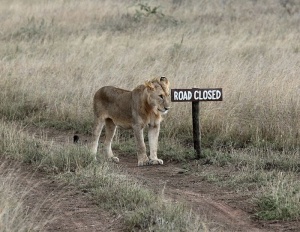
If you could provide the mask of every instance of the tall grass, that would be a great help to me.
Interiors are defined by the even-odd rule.
[[[24,132],[24,128],[14,123],[7,123],[0,119],[0,128],[1,132],[0,137],[0,152],[2,155],[16,159],[25,163],[33,164],[43,169],[53,172],[67,172],[74,171],[79,168],[87,167],[93,159],[92,157],[84,146],[76,146],[72,144],[68,144],[67,150],[64,146],[45,141],[48,138],[35,138],[34,135],[29,135]]]
[[[265,189],[263,193],[258,200],[257,203],[259,209],[257,215],[258,217],[269,220],[287,220],[292,219],[299,218],[300,212],[299,208],[300,192],[300,187],[299,182],[297,177],[292,174],[288,173],[279,172],[274,179],[273,179],[266,184]]]
[[[43,1],[2,0],[0,4],[1,25],[0,42],[0,116],[8,120],[19,120],[41,126],[51,126],[61,129],[71,129],[89,133],[92,125],[92,96],[97,89],[104,85],[112,85],[130,89],[152,77],[164,75],[170,78],[172,88],[213,87],[223,87],[224,102],[201,103],[201,124],[203,145],[217,149],[227,147],[247,147],[246,152],[229,154],[209,152],[210,158],[209,162],[223,166],[234,164],[235,169],[243,171],[228,183],[236,186],[247,182],[261,190],[269,183],[269,192],[259,195],[260,216],[283,219],[287,215],[297,219],[300,209],[291,210],[286,214],[279,213],[286,205],[282,197],[287,183],[296,193],[287,204],[292,205],[298,200],[298,187],[294,184],[295,178],[286,177],[290,171],[295,176],[299,169],[298,153],[300,125],[299,79],[300,47],[299,43],[300,3],[296,1],[267,0],[263,1],[176,0],[168,1],[152,0],[145,2],[131,0],[95,1],[65,1],[61,0]],[[26,136],[17,141],[17,128],[2,131],[1,149],[3,153],[25,155],[27,162],[34,162],[57,172],[71,172],[91,165],[88,153],[75,147],[65,150],[53,147],[39,140],[31,140]],[[173,103],[173,107],[162,126],[162,142],[170,140],[167,146],[172,151],[180,145],[189,145],[191,134],[191,103]],[[132,222],[150,213],[140,212],[137,216],[133,214],[128,225],[133,229]],[[180,153],[184,156],[193,156],[183,149]],[[165,150],[161,152],[163,156],[172,159]],[[161,221],[151,215],[149,221]],[[150,13],[141,6],[149,6]],[[253,147],[264,148],[257,152]],[[5,146],[10,140],[12,146]],[[287,174],[281,177],[279,171]]]
[[[72,129],[90,132],[92,119],[91,100],[94,93],[102,85],[114,85],[130,89],[154,76],[166,75],[170,78],[173,88],[212,87],[223,87],[225,101],[201,104],[202,131],[205,144],[212,146],[234,145],[242,147],[248,144],[271,144],[276,148],[299,146],[299,50],[299,3],[295,1],[285,5],[280,1],[220,1],[216,0],[210,1],[162,1],[156,0],[139,3],[135,1],[60,1],[18,1],[1,1],[0,69],[1,103],[1,115],[11,119],[20,119],[40,124],[65,129]],[[171,137],[183,135],[191,131],[190,103],[173,103],[173,109],[164,123],[166,136]],[[153,13],[147,14],[141,4],[151,8],[160,7]]]
[[[3,163],[0,167],[0,174],[1,172],[0,181],[0,231],[3,232],[10,231],[14,232],[37,231],[41,231],[50,218],[44,218],[44,220],[38,219],[37,215],[40,213],[39,210],[40,205],[37,204],[30,212],[24,203],[24,200],[29,193],[30,195],[30,189],[31,185],[27,190],[26,187],[20,185],[16,176],[16,167],[11,168],[8,164]]]

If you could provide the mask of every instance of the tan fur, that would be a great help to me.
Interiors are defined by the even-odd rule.
[[[93,103],[95,120],[94,121],[93,138],[91,150],[96,159],[99,138],[104,124],[106,128],[106,138],[104,142],[104,149],[107,156],[115,162],[119,162],[118,158],[114,156],[111,147],[111,143],[117,125],[126,129],[133,129],[137,147],[138,166],[141,166],[151,164],[163,164],[163,160],[157,158],[158,137],[160,129],[161,115],[167,113],[170,107],[169,90],[169,82],[167,78],[162,77],[160,78],[155,78],[150,81],[146,81],[145,84],[137,86],[136,88],[131,91],[126,90],[110,86],[106,86],[99,89],[95,94]],[[150,152],[149,159],[146,153],[146,148],[143,135],[143,129],[148,126],[148,132]]]

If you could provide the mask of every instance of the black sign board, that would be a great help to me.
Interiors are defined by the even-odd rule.
[[[222,101],[223,99],[223,95],[222,88],[211,88],[203,89],[197,88],[193,88],[191,89],[171,89],[171,101],[174,102],[192,102],[192,114],[193,128],[193,132],[194,148],[196,152],[196,156],[198,159],[203,158],[204,158],[203,154],[201,154],[201,139],[200,126],[199,121],[200,101]]]
[[[191,89],[171,89],[171,101],[174,102],[181,102],[200,101],[222,101],[223,97],[222,88],[204,89],[193,88]]]

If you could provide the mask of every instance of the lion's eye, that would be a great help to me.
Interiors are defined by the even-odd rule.
[[[160,98],[163,99],[163,95],[159,95]]]

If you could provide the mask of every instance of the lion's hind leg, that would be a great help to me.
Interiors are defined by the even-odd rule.
[[[115,134],[116,129],[116,125],[114,123],[112,119],[107,118],[105,121],[105,135],[106,137],[104,143],[104,147],[107,157],[113,161],[113,162],[118,163],[119,161],[118,157],[114,156],[112,151],[111,146],[112,140]]]
[[[95,117],[94,122],[93,133],[91,147],[91,153],[95,156],[95,160],[97,159],[96,157],[98,146],[100,136],[105,122],[104,121],[104,120],[98,117]]]

